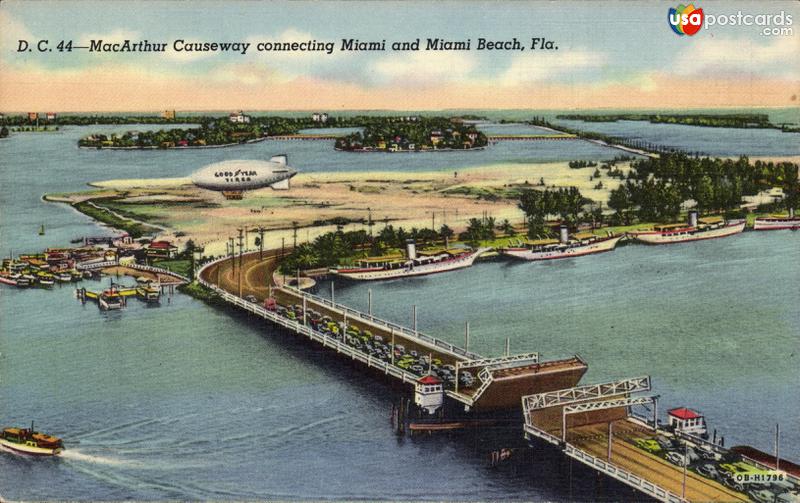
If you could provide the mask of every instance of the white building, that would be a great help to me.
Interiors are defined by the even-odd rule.
[[[703,436],[707,435],[707,427],[704,417],[697,412],[687,408],[676,408],[668,411],[668,424],[677,431],[699,436]]]
[[[250,116],[246,115],[241,111],[237,113],[231,113],[229,116],[229,121],[232,123],[250,123]]]

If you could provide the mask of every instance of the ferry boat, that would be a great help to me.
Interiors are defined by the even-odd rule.
[[[34,431],[34,426],[32,422],[30,429],[24,428],[4,428],[0,434],[0,446],[6,449],[19,453],[36,456],[54,456],[60,454],[63,449],[63,442],[60,438]]]
[[[408,242],[406,257],[399,256],[393,256],[365,259],[358,262],[358,266],[352,268],[342,267],[330,269],[329,272],[337,276],[353,280],[361,281],[382,280],[425,275],[455,270],[472,266],[475,259],[491,248],[480,248],[476,250],[443,250],[435,254],[421,253],[418,257],[414,242]]]
[[[560,239],[549,239],[533,241],[517,247],[508,247],[500,250],[501,254],[514,258],[531,261],[537,261],[575,257],[615,250],[617,243],[625,236],[621,235],[609,235],[605,237],[596,236],[592,234],[575,235],[570,240],[566,227],[562,226],[560,230]]]
[[[641,231],[630,234],[637,240],[647,244],[662,244],[677,243],[725,237],[743,232],[746,221],[741,219],[727,221],[720,219],[716,220],[708,219],[698,222],[696,212],[691,212],[688,224],[678,224],[655,226],[652,231]]]
[[[760,217],[755,219],[753,229],[756,230],[800,230],[800,217],[795,216],[793,209],[790,209],[788,216],[772,215],[768,217]]]

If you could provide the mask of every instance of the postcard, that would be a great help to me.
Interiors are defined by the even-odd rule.
[[[529,501],[800,502],[800,179],[800,8],[796,2],[494,1],[148,1],[2,0],[0,12],[0,501]]]

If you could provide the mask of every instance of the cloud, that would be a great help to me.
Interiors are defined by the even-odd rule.
[[[776,36],[753,40],[744,38],[705,38],[696,40],[697,44],[679,54],[673,62],[673,70],[677,73],[685,75],[722,72],[735,73],[767,73],[773,76],[783,75],[797,77],[797,73],[800,69],[800,61],[797,57],[800,52],[800,36]]]
[[[402,53],[393,53],[378,60],[371,65],[366,73],[367,78],[371,78],[381,83],[410,84],[419,84],[426,85],[459,82],[469,79],[478,65],[477,59],[474,55],[464,52],[426,52]]]
[[[91,40],[102,41],[105,43],[121,43],[127,40],[135,42],[141,39],[141,32],[123,29],[118,29],[105,33],[89,33],[83,34],[77,37],[79,45],[89,45]]]
[[[515,86],[550,80],[557,76],[582,70],[599,69],[607,63],[607,56],[602,53],[581,49],[573,50],[547,51],[530,51],[514,56],[508,69],[500,75],[496,82],[505,86]]]
[[[17,50],[19,40],[27,40],[31,42],[35,39],[34,35],[30,32],[26,25],[13,16],[6,10],[0,9],[0,50],[4,55],[13,52]]]

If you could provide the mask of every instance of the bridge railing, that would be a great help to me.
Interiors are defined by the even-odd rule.
[[[125,267],[129,267],[133,269],[151,272],[165,274],[177,278],[186,283],[190,282],[189,278],[174,272],[167,269],[146,265],[133,263],[125,265]]]
[[[202,278],[202,274],[198,274],[197,279],[199,283],[215,292],[225,301],[299,334],[303,335],[323,345],[333,349],[365,364],[369,367],[377,368],[387,374],[399,379],[403,382],[414,384],[419,377],[396,366],[379,359],[348,345],[332,336],[315,330],[299,321],[286,318],[255,303],[248,301],[226,291],[221,288],[206,281]],[[217,261],[212,261],[204,265],[203,270]]]
[[[81,271],[86,270],[91,270],[99,268],[116,266],[119,263],[115,261],[103,261],[101,262],[79,263],[76,265],[76,269]]]
[[[412,330],[408,328],[334,302],[330,300],[298,289],[292,286],[284,285],[282,288],[295,294],[344,313],[370,322],[385,329],[394,330],[397,334],[402,335],[409,339],[424,342],[437,348],[458,356],[473,360],[482,359],[480,355],[469,351],[421,332]]]
[[[619,467],[609,462],[598,458],[570,444],[566,444],[564,450],[565,454],[611,477],[637,489],[642,492],[660,501],[668,503],[683,503],[687,501],[678,495],[671,492],[662,487]]]

